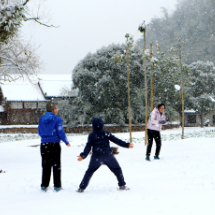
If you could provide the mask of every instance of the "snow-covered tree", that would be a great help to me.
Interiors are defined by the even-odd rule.
[[[73,71],[73,81],[75,88],[79,88],[79,95],[74,102],[77,107],[76,111],[73,115],[77,118],[72,120],[73,122],[77,122],[81,124],[90,123],[93,117],[98,116],[102,117],[106,123],[115,123],[123,125],[128,122],[128,113],[127,90],[127,73],[126,66],[125,45],[110,45],[99,50],[94,54],[89,54],[77,65]],[[143,85],[143,81],[142,58],[141,51],[137,48],[133,48],[130,52],[130,76],[131,96],[132,118],[133,123],[143,122],[144,112],[144,107],[143,98],[144,92]]]
[[[214,100],[213,98],[215,94],[215,70],[214,66],[212,62],[206,62],[198,61],[196,62],[191,64],[190,67],[189,75],[191,78],[189,86],[187,89],[188,95],[189,95],[189,99],[188,104],[190,108],[196,111],[199,115],[201,119],[201,123],[203,127],[203,117],[215,108]]]
[[[110,45],[99,50],[94,54],[89,54],[81,61],[78,64],[73,71],[73,79],[74,87],[79,90],[79,94],[73,103],[72,107],[62,103],[63,107],[69,111],[65,114],[65,121],[69,121],[69,126],[73,126],[79,124],[86,124],[91,123],[92,118],[96,116],[102,117],[106,123],[114,123],[123,125],[128,122],[127,81],[125,45]],[[180,97],[180,93],[175,90],[175,84],[180,85],[180,76],[178,60],[176,57],[168,57],[163,55],[152,58],[160,62],[154,66],[154,105],[156,105],[160,102],[165,102],[167,106],[167,114],[173,121],[177,115],[178,116],[175,104],[177,103]],[[144,123],[145,112],[144,85],[143,55],[142,51],[136,46],[134,45],[130,47],[129,61],[131,96],[131,106],[132,124]],[[148,59],[147,68],[148,99],[150,102],[150,63]],[[187,78],[187,66],[184,65],[183,70]],[[71,116],[70,120],[67,116]]]
[[[23,22],[32,20],[38,23],[47,27],[54,27],[53,25],[49,25],[45,23],[41,22],[41,20],[39,16],[39,10],[36,16],[29,16],[29,10],[27,6],[27,3],[31,0],[23,0],[25,1],[19,0],[10,1],[12,0],[8,1],[1,1],[0,4],[0,41],[4,43],[7,39],[12,37],[16,35],[17,37],[17,33]]]
[[[26,19],[26,15],[27,11],[24,5],[17,1],[15,2],[7,2],[1,3],[0,8],[0,39],[2,43],[10,37],[15,35],[20,27],[21,27],[23,20]]]
[[[175,49],[174,52],[170,51],[170,54],[162,54],[157,56],[157,57],[159,61],[158,65],[155,66],[154,71],[154,102],[155,104],[161,102],[166,104],[166,109],[167,115],[171,120],[178,119],[181,114],[182,108],[181,91],[176,89],[175,86],[176,85],[180,86],[181,82],[180,74],[179,59],[179,58]],[[189,67],[185,64],[183,62],[182,67],[183,77],[185,86],[188,86],[189,82],[188,83],[189,79],[188,73]],[[185,101],[186,99],[187,98],[185,94]]]

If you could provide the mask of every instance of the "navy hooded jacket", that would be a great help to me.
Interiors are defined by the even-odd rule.
[[[102,130],[104,125],[104,123],[102,119],[98,118],[94,118],[92,123],[93,131],[93,132],[89,134],[88,139],[88,141],[83,152],[79,155],[83,158],[86,158],[90,151],[91,151],[91,147],[93,147],[93,153],[99,153],[107,151],[111,151],[109,140],[115,143],[120,146],[124,147],[129,148],[129,143],[127,143],[117,138],[108,131]]]
[[[38,132],[41,137],[41,143],[55,142],[59,142],[62,140],[66,145],[69,143],[67,138],[63,129],[62,119],[58,116],[51,112],[47,112],[44,116],[41,117],[39,121]]]

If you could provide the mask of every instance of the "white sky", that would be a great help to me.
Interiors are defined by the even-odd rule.
[[[177,0],[108,0],[31,0],[28,5],[33,14],[35,10],[37,10],[39,1],[43,3],[41,6],[41,13],[44,17],[44,21],[51,17],[50,23],[61,27],[57,28],[47,28],[35,23],[31,21],[26,22],[22,28],[21,34],[25,40],[29,40],[36,46],[40,46],[37,52],[44,64],[43,70],[40,72],[45,73],[61,74],[63,73],[70,74],[77,63],[85,57],[87,53],[92,52],[92,53],[104,46],[114,43],[123,43],[125,40],[125,34],[129,33],[133,35],[135,40],[141,37],[137,30],[140,23],[144,20],[149,23],[152,18],[162,16],[161,6],[167,8],[169,12],[173,11],[177,2]]]

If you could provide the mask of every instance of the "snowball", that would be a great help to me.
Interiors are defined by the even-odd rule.
[[[174,85],[175,89],[178,91],[182,88],[178,85]]]

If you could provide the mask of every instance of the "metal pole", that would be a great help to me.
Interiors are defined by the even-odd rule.
[[[153,110],[153,71],[152,56],[152,44],[150,44],[150,60],[151,74],[151,113]]]
[[[184,98],[183,85],[183,81],[182,70],[181,55],[181,41],[179,38],[179,61],[180,67],[181,81],[181,86],[182,100],[182,139],[184,139]]]
[[[130,97],[130,85],[129,70],[129,55],[128,44],[126,47],[126,53],[127,69],[127,74],[128,90],[128,101],[129,117],[129,127],[130,139],[130,143],[132,143],[132,135],[131,120],[131,112]],[[127,43],[128,41],[128,37],[130,36],[127,36]]]
[[[147,115],[148,111],[147,106],[148,106],[147,99],[147,75],[146,71],[147,73],[146,68],[146,58],[145,54],[146,46],[146,30],[145,28],[144,35],[144,63],[145,79],[145,145],[147,145],[147,117],[148,113]]]

